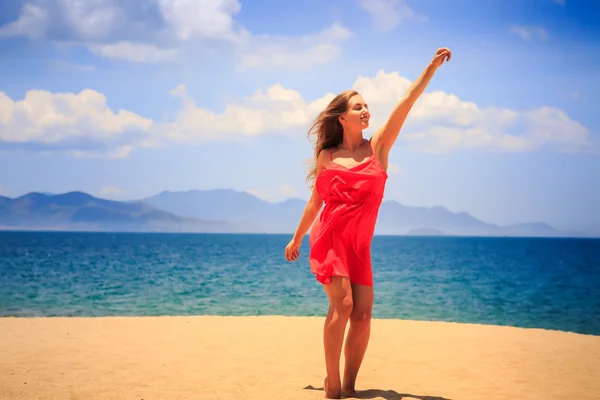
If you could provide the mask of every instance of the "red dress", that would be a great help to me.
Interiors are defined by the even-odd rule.
[[[315,182],[316,190],[326,204],[313,226],[310,233],[310,248],[309,261],[311,270],[317,280],[325,284],[331,283],[331,276],[345,276],[350,278],[351,283],[373,286],[371,259],[371,244],[380,205],[382,201],[388,175],[376,158],[371,147],[371,155],[365,162],[349,168],[333,162],[331,152],[329,165],[321,171]]]

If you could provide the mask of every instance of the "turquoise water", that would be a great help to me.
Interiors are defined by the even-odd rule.
[[[0,232],[0,316],[99,316],[134,315],[325,315],[327,308],[326,298],[321,287],[310,272],[307,261],[308,245],[305,239],[300,260],[295,263],[286,263],[283,252],[290,235],[252,235]],[[545,328],[600,335],[600,240],[582,239],[427,237],[395,237],[376,236],[372,244],[376,295],[374,317],[465,322]]]

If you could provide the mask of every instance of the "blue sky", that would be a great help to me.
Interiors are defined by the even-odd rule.
[[[554,0],[516,1],[350,0],[285,2],[272,0],[172,0],[27,0],[0,4],[0,193],[13,197],[32,191],[57,192],[80,190],[111,199],[137,199],[166,190],[229,188],[249,191],[271,201],[309,196],[304,180],[311,149],[306,134],[310,121],[333,94],[355,86],[371,105],[374,122],[365,134],[369,137],[440,47],[450,47],[453,59],[440,69],[411,114],[390,157],[392,164],[385,198],[416,206],[443,205],[454,211],[466,211],[483,220],[501,224],[542,221],[564,228],[600,227],[600,92],[600,5],[590,1]]]

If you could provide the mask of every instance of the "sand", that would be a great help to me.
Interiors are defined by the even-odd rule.
[[[321,399],[324,368],[322,349],[322,318],[282,317],[111,317],[107,318],[0,318],[0,399],[62,399],[66,400],[109,399],[151,400],[158,399]],[[528,399],[600,399],[600,337],[555,331],[463,324],[374,319],[371,343],[358,379],[359,398],[395,400],[418,399],[422,400],[469,399],[485,400]]]

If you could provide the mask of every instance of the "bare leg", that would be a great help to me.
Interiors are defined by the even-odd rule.
[[[345,361],[344,376],[342,390],[344,395],[350,397],[356,396],[355,385],[358,373],[368,346],[370,335],[370,330],[372,310],[374,299],[374,294],[373,287],[360,285],[352,285],[353,301],[353,310],[350,317],[350,327],[346,341],[345,350]]]
[[[341,399],[342,388],[339,367],[344,335],[347,323],[352,311],[352,290],[349,278],[345,277],[332,277],[330,284],[323,285],[330,302],[329,309],[324,326],[324,345],[327,376],[324,383],[325,397],[333,399]]]

